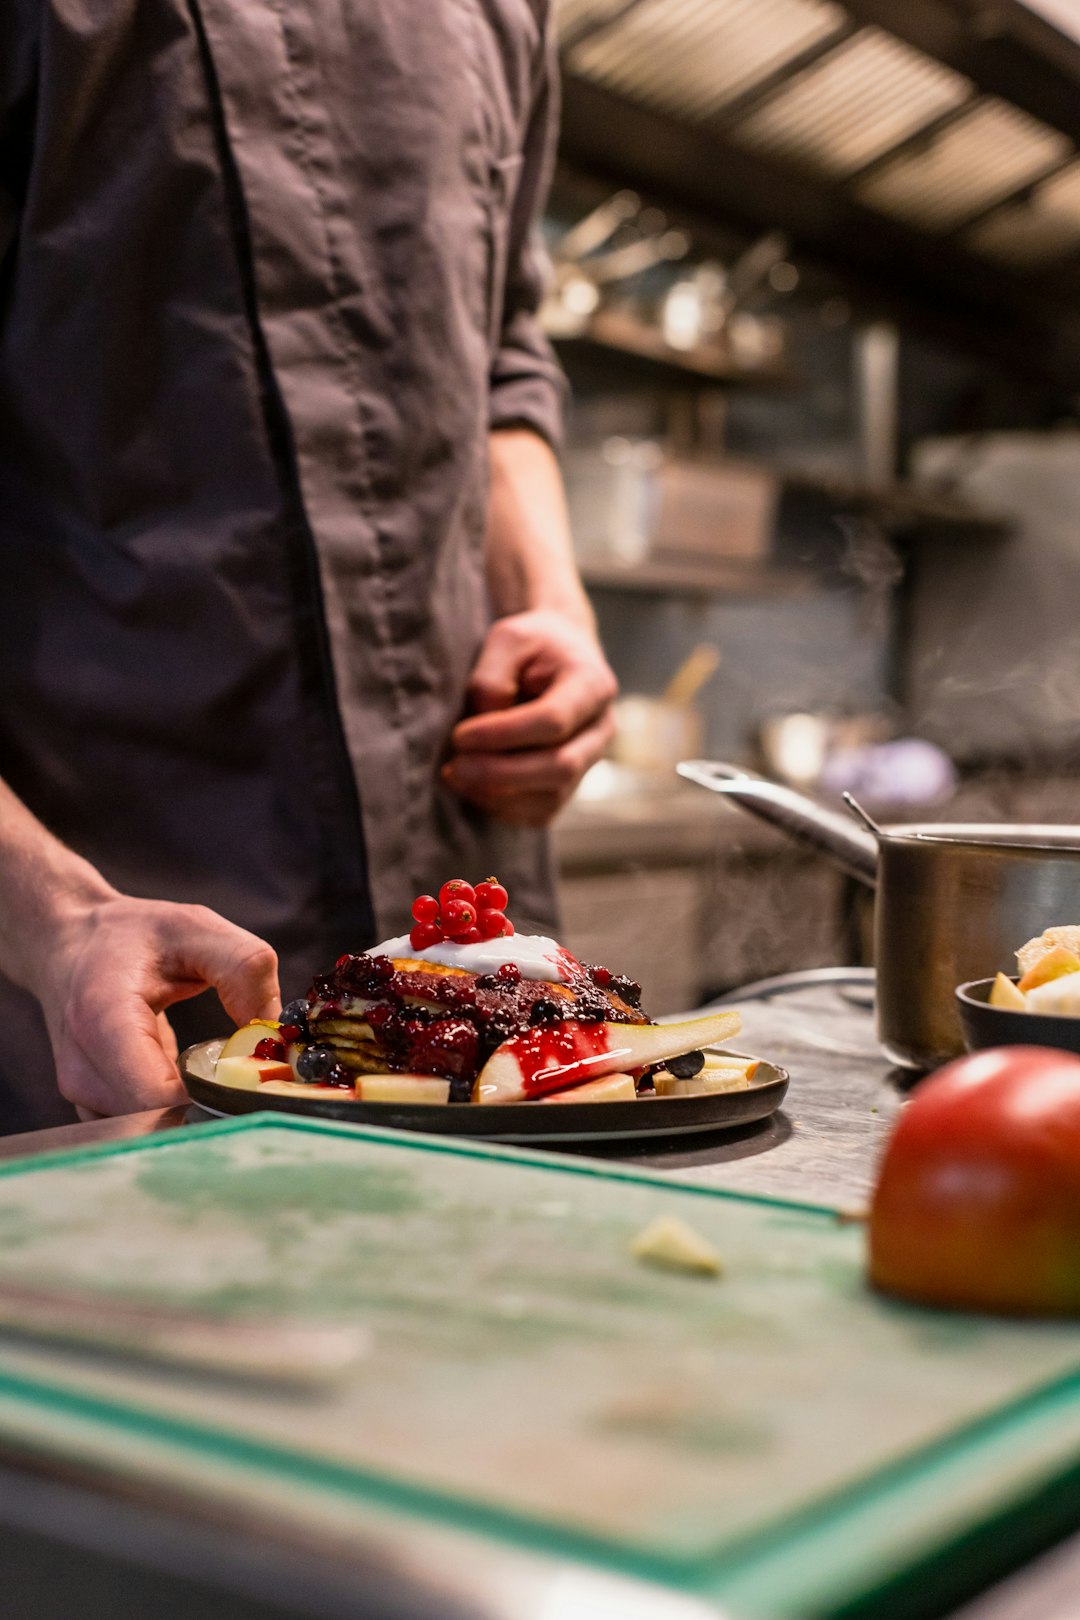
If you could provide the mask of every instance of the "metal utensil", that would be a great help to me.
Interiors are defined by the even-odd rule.
[[[0,1331],[212,1373],[309,1385],[346,1373],[369,1348],[368,1330],[354,1326],[244,1317],[223,1317],[185,1307],[138,1301],[60,1285],[28,1283],[0,1277]]]
[[[697,760],[680,763],[678,773],[687,779],[723,795],[826,855],[877,892],[874,923],[878,1037],[891,1060],[901,1066],[924,1071],[964,1051],[954,992],[958,983],[1013,969],[1015,949],[1048,926],[1080,920],[1080,827],[1031,824],[919,824],[861,828],[804,795],[726,763]]]

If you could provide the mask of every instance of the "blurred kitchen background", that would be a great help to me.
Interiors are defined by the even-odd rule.
[[[565,464],[580,562],[623,693],[614,755],[592,772],[555,829],[566,936],[579,955],[613,961],[647,979],[653,1010],[677,1010],[753,977],[866,958],[865,904],[842,874],[717,798],[674,778],[673,762],[695,754],[746,764],[834,801],[847,786],[880,818],[1080,821],[1080,0],[558,0],[564,128],[546,232],[555,270],[544,317],[574,387]]]

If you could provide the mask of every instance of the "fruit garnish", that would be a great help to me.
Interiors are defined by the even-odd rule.
[[[1070,949],[1062,945],[1055,945],[1040,958],[1020,979],[1017,988],[1023,994],[1056,978],[1075,973],[1080,972],[1080,957]]]
[[[614,1073],[582,1084],[565,1091],[556,1092],[537,1099],[537,1106],[571,1103],[602,1102],[635,1102],[637,1097],[636,1087],[632,1076],[624,1073]]]
[[[404,1104],[423,1103],[444,1106],[449,1100],[450,1080],[429,1076],[388,1074],[363,1074],[356,1081],[356,1095],[358,1101]]]
[[[276,1022],[265,1020],[255,1020],[250,1023],[239,1027],[230,1035],[224,1044],[221,1054],[222,1058],[249,1057],[253,1056],[258,1045],[266,1038],[279,1039],[279,1027]]]
[[[286,1047],[282,1040],[271,1037],[266,1037],[258,1041],[252,1054],[256,1059],[270,1060],[283,1063],[286,1059]]]
[[[444,912],[450,903],[458,901],[468,903],[471,907],[476,901],[476,890],[463,879],[455,878],[443,884],[439,892],[439,904],[440,912]]]
[[[491,939],[505,935],[507,931],[507,919],[502,911],[491,907],[486,907],[479,910],[477,916],[478,937],[482,939]]]
[[[562,1090],[610,1073],[633,1071],[733,1037],[742,1025],[739,1013],[730,1012],[682,1023],[668,1025],[564,1022],[538,1025],[503,1043],[490,1057],[476,1080],[474,1102],[485,1104],[507,1103]]]
[[[441,943],[472,944],[514,934],[514,927],[505,916],[504,909],[508,901],[507,890],[492,876],[474,887],[462,878],[453,878],[442,885],[437,896],[422,894],[416,897],[411,908],[413,926],[408,936],[413,949],[419,952]],[[343,958],[338,968],[349,958]]]
[[[439,924],[444,934],[453,940],[476,926],[476,909],[470,902],[463,899],[453,897],[443,900],[440,896]],[[444,891],[448,886],[444,885]]]
[[[508,901],[508,892],[494,877],[491,877],[475,886],[475,903],[479,909],[493,909],[504,914]]]
[[[989,995],[989,1005],[1016,1011],[1026,1011],[1026,998],[1014,982],[1003,973],[999,971],[996,976]]]

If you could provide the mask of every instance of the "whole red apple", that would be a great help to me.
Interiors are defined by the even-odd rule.
[[[870,1278],[879,1289],[938,1305],[1002,1312],[1052,1314],[1080,1313],[1080,1057],[1047,1048],[1011,1046],[978,1052],[951,1063],[921,1084],[901,1113],[884,1155],[870,1213]]]

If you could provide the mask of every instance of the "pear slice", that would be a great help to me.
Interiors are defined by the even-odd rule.
[[[226,1059],[246,1057],[252,1056],[257,1045],[261,1040],[268,1038],[279,1038],[279,1024],[273,1021],[263,1020],[255,1020],[250,1023],[239,1027],[230,1035],[222,1049],[221,1058]]]
[[[538,1104],[544,1105],[565,1103],[628,1102],[636,1101],[636,1087],[632,1076],[624,1073],[615,1073],[582,1084],[567,1090],[552,1093],[537,1099]]]
[[[608,1074],[634,1071],[734,1037],[742,1026],[738,1012],[726,1012],[695,1020],[660,1025],[564,1023],[537,1027],[500,1045],[488,1060],[474,1085],[473,1102],[481,1104],[503,1104],[562,1090]]]

